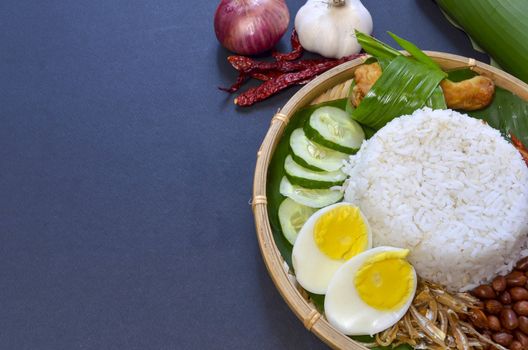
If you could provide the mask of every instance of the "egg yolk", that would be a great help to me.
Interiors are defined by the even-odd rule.
[[[320,251],[332,259],[343,259],[347,260],[356,255],[364,251],[368,248],[368,230],[358,207],[346,206],[339,206],[323,214],[317,221],[314,228],[314,240]]]
[[[412,266],[405,259],[409,252],[407,249],[399,252],[386,252],[378,254],[364,262],[357,272],[354,281],[356,289],[360,297],[365,303],[378,310],[393,310],[402,307],[409,299],[413,293],[414,275]]]

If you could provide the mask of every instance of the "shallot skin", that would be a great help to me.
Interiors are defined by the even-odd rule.
[[[255,55],[272,49],[278,42],[287,30],[290,18],[289,12],[286,4],[284,0],[222,0],[217,8],[214,19],[214,23],[215,33],[219,42],[226,48],[233,52],[244,55]]]

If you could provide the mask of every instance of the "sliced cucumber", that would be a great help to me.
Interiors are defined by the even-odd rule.
[[[356,153],[365,138],[364,132],[361,126],[355,121],[344,111],[338,108],[329,106],[317,108],[312,114],[309,119],[305,124],[304,129],[306,136],[311,140],[319,144],[334,150],[350,154]]]
[[[328,148],[311,141],[307,138],[302,128],[300,128],[293,131],[290,137],[290,146],[295,160],[302,160],[299,164],[306,167],[308,166],[313,170],[319,169],[326,171],[335,171],[340,169],[343,165],[344,160],[348,159],[348,155]]]
[[[337,186],[342,184],[346,178],[346,175],[340,170],[329,172],[316,172],[301,166],[293,160],[292,156],[288,155],[285,160],[284,167],[285,173],[289,180],[293,185],[297,185],[311,189],[322,189],[329,188],[333,186]]]
[[[301,158],[297,156],[292,152],[290,154],[292,158],[296,163],[309,170],[316,172],[325,172],[324,170],[317,167],[313,166],[309,164]]]
[[[281,181],[280,186],[280,193],[284,196],[288,197],[300,204],[313,208],[321,208],[335,203],[341,200],[343,196],[342,192],[338,190],[322,189],[307,189],[290,183],[286,176],[284,176]]]
[[[317,209],[308,207],[300,204],[296,202],[289,198],[286,198],[280,205],[278,211],[278,215],[283,234],[288,241],[293,245],[294,244],[299,231],[308,219]]]

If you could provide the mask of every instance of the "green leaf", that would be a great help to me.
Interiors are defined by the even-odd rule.
[[[433,69],[441,70],[437,63],[428,56],[420,49],[412,43],[390,32],[387,33],[405,50],[410,54],[418,61],[424,64]]]
[[[353,118],[362,124],[377,130],[393,119],[402,115],[409,114],[425,105],[427,101],[439,84],[441,80],[445,78],[447,74],[437,69],[432,69],[428,66],[404,56],[399,56],[393,59],[359,105],[352,113]]]
[[[464,80],[470,79],[478,75],[476,72],[468,68],[460,68],[462,69],[457,69],[446,72],[448,73],[448,75],[447,79],[454,82],[460,82]]]
[[[355,79],[354,81],[353,79],[351,84],[347,95],[348,97],[346,101],[346,106],[345,110],[348,115],[351,116],[353,111],[354,111],[355,107],[353,106],[351,98],[354,86],[355,86]]]
[[[309,292],[308,291],[309,296],[317,310],[321,313],[325,312],[324,311],[324,305],[325,295],[314,294]]]
[[[432,94],[429,98],[425,104],[426,106],[431,108],[434,109],[447,109],[447,106],[445,102],[445,98],[442,90],[440,86],[437,86],[434,90]]]
[[[484,109],[476,111],[465,112],[461,111],[463,113],[467,113],[473,117],[484,120],[491,126],[501,131],[504,136],[509,139],[510,132],[515,136],[526,146],[528,146],[528,103],[512,93],[500,87],[496,87],[494,99],[490,105]]]
[[[528,83],[528,65],[526,61],[528,54],[528,1],[524,0],[437,0],[437,3],[450,19],[460,26],[476,44],[491,56],[493,60],[510,73]]]
[[[356,38],[358,42],[362,47],[364,51],[373,56],[379,59],[392,59],[396,57],[401,55],[401,53],[388,45],[364,33],[360,32],[356,30]]]
[[[459,111],[465,113],[473,117],[484,120],[491,126],[501,131],[506,138],[509,138],[509,132],[513,133],[524,145],[528,145],[528,102],[522,99],[509,91],[497,86],[496,85],[494,97],[492,103],[483,109],[475,111]],[[457,82],[472,78],[479,74],[467,68],[453,70],[448,72],[448,79],[452,81]]]

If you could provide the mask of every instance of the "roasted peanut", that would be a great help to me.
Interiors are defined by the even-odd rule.
[[[522,287],[514,287],[510,289],[509,292],[513,301],[517,301],[528,300],[528,290]]]
[[[492,287],[488,285],[483,285],[476,287],[472,292],[475,297],[482,299],[492,299],[496,297],[496,294]]]
[[[519,324],[519,328],[524,334],[528,335],[528,317],[524,316],[520,316],[518,319]]]
[[[492,288],[497,292],[503,292],[506,288],[507,287],[506,278],[503,276],[497,276],[492,282]]]
[[[525,257],[518,261],[515,267],[517,269],[525,272],[528,271],[528,257]]]
[[[499,301],[492,299],[491,300],[487,300],[485,303],[485,310],[490,314],[495,315],[500,313],[502,309],[502,305]]]
[[[508,287],[523,286],[525,285],[528,279],[528,278],[523,272],[519,271],[514,271],[507,275],[506,276],[506,282]]]
[[[469,317],[474,326],[478,328],[484,329],[488,328],[488,320],[485,313],[481,310],[477,309],[471,309],[469,313]]]
[[[510,334],[504,332],[501,332],[493,334],[492,339],[497,343],[503,346],[508,347],[509,347],[513,340],[513,336]]]
[[[515,339],[521,343],[525,348],[526,349],[528,349],[528,336],[526,335],[522,332],[518,330],[516,330],[515,333]]]
[[[508,330],[512,330],[518,327],[519,323],[518,318],[514,311],[510,309],[503,309],[500,314],[500,322],[502,326],[503,327]]]
[[[516,313],[517,315],[524,316],[528,316],[528,301],[518,301],[513,305],[513,309]]]
[[[501,293],[498,298],[499,302],[500,302],[504,305],[507,305],[511,303],[512,302],[511,295],[508,291],[505,291]]]
[[[490,316],[487,316],[488,324],[489,329],[493,331],[497,332],[501,330],[501,325],[500,321],[497,316],[492,315],[488,315]]]
[[[522,344],[518,341],[516,341],[516,340],[512,342],[510,346],[510,350],[523,350],[525,349]]]

